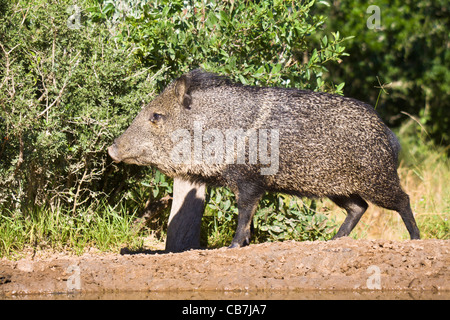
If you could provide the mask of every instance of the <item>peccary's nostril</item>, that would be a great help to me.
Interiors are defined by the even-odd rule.
[[[108,152],[111,158],[117,163],[121,162],[121,160],[119,154],[118,149],[115,143],[108,147]]]

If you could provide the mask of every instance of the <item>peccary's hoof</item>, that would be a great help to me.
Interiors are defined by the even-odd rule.
[[[248,246],[250,243],[250,239],[249,237],[245,237],[243,241],[236,241],[234,238],[231,244],[228,248],[238,248]]]
[[[227,249],[239,248],[242,246],[237,243],[231,243],[231,245],[227,247],[229,248]]]

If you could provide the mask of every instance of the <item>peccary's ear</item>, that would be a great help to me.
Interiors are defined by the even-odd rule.
[[[190,107],[192,100],[191,96],[188,94],[188,90],[190,85],[190,79],[184,75],[177,80],[177,81],[175,85],[175,92],[178,99],[179,103],[185,107],[185,108],[190,109]]]

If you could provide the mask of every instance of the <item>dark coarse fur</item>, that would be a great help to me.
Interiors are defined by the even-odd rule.
[[[419,239],[419,232],[410,208],[408,195],[402,190],[397,172],[397,163],[400,146],[394,134],[382,121],[371,106],[353,99],[331,94],[293,89],[245,86],[233,82],[227,78],[198,69],[186,74],[172,83],[139,114],[127,130],[109,149],[110,155],[117,161],[155,166],[171,176],[178,176],[215,185],[228,186],[236,193],[239,211],[237,232],[231,246],[241,246],[249,243],[251,220],[260,198],[265,191],[280,192],[309,197],[328,197],[346,210],[348,214],[336,237],[348,235],[366,210],[368,201],[385,208],[398,211],[403,219],[412,239]],[[175,145],[169,135],[174,131],[182,128],[194,133],[194,122],[203,124],[202,130],[216,128],[224,132],[228,129],[259,130],[279,130],[279,166],[276,174],[264,175],[260,173],[263,164],[231,164],[202,162],[177,164],[170,160],[170,152]]]

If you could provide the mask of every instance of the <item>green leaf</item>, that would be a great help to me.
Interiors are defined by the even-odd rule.
[[[215,201],[217,204],[221,204],[220,203],[222,199],[222,196],[220,192],[217,192],[216,196]]]
[[[207,26],[210,28],[214,28],[216,25],[218,20],[214,12],[211,12],[208,17],[207,22]]]
[[[229,17],[227,13],[225,12],[227,11],[222,10],[224,11],[220,11],[220,20],[224,22],[229,23]]]
[[[321,0],[323,1],[318,1],[319,4],[322,4],[328,7],[330,7],[330,3],[329,5],[328,1],[327,1]]]
[[[282,64],[280,63],[276,64],[272,69],[272,74],[276,74],[277,73],[281,70],[282,66]]]
[[[253,77],[258,78],[262,76],[265,72],[265,70],[264,66],[261,66],[253,75]]]
[[[247,85],[248,83],[248,82],[245,77],[241,74],[239,74],[239,78],[242,84]]]
[[[280,233],[284,230],[279,226],[275,225],[274,226],[270,226],[269,229],[274,232],[276,233]]]
[[[154,199],[155,198],[158,196],[159,192],[159,189],[156,185],[152,191]]]
[[[343,89],[345,85],[345,82],[344,82],[340,83],[340,84],[336,86],[336,91],[341,92],[342,92]]]
[[[165,6],[161,14],[163,16],[161,17],[166,17],[168,14],[170,10],[170,6]]]
[[[231,202],[229,199],[227,200],[223,203],[223,210],[226,211],[230,208],[231,204]]]

